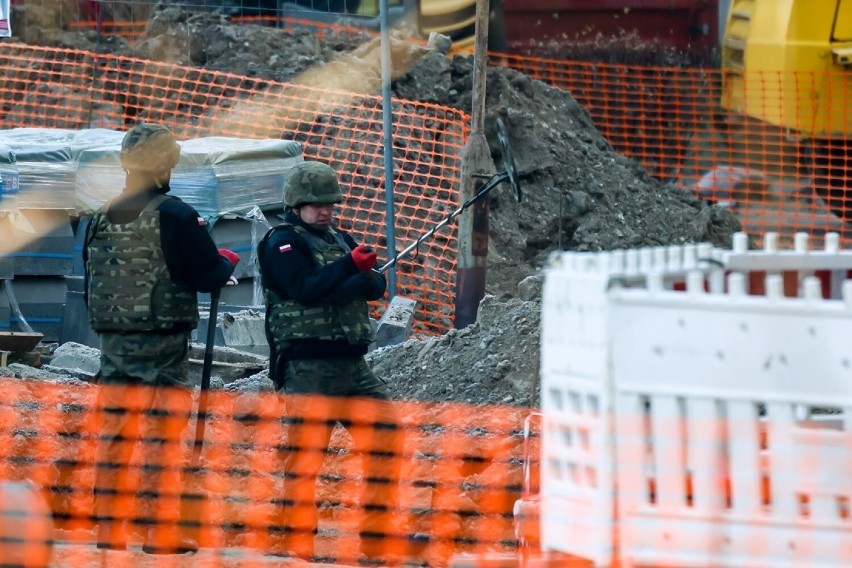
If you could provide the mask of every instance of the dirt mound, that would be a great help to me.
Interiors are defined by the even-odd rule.
[[[504,404],[537,407],[539,398],[538,374],[539,338],[542,276],[525,278],[517,288],[517,296],[504,301],[487,294],[480,304],[476,323],[460,330],[452,330],[443,336],[424,338],[377,350],[368,354],[367,358],[377,375],[387,382],[393,398],[440,402],[449,400],[474,404]]]

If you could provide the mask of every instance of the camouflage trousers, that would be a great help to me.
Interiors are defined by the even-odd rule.
[[[100,389],[98,399],[99,437],[96,455],[95,514],[103,525],[115,519],[116,512],[131,517],[136,522],[168,531],[175,531],[180,514],[180,497],[184,457],[180,441],[188,422],[192,406],[192,391],[188,388],[188,333],[169,335],[137,334],[101,334],[101,352]],[[139,457],[133,458],[136,449]]]
[[[362,552],[371,555],[401,531],[399,523],[395,522],[404,438],[397,410],[389,398],[386,387],[376,376],[363,359],[296,360],[288,362],[283,389],[289,424],[283,458],[285,477],[282,505],[275,523],[285,531],[287,549],[302,556],[310,556],[314,550],[314,539],[318,526],[316,499],[317,482],[334,427],[339,424],[348,430],[353,440],[352,454],[360,456],[363,469],[363,480],[360,498],[361,516],[360,531]]]
[[[100,365],[100,382],[104,384],[124,383],[187,387],[191,386],[188,373],[189,331],[169,334],[143,333],[100,333],[101,352]]]

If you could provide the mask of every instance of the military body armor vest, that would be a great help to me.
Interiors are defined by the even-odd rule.
[[[276,347],[279,352],[286,349],[290,341],[297,339],[313,339],[333,341],[344,340],[353,345],[368,344],[375,340],[375,333],[369,318],[369,308],[366,301],[358,299],[338,307],[330,302],[308,307],[291,299],[281,298],[277,293],[265,287],[264,292],[267,309],[267,323]],[[326,242],[323,238],[298,225],[285,223],[269,231],[264,238],[265,242],[274,229],[291,229],[307,241],[317,266],[324,266],[350,253],[350,249],[340,234],[331,227],[328,232],[333,236],[334,243]]]
[[[199,318],[196,292],[171,280],[161,246],[159,205],[172,197],[159,195],[145,207],[136,220],[125,224],[111,223],[108,218],[109,204],[93,217],[87,244],[88,257],[86,269],[89,276],[88,287],[89,319],[93,329],[97,332],[122,331],[138,332],[143,331],[168,330],[180,325],[195,327]]]

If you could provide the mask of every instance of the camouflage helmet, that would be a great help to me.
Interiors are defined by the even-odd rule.
[[[121,144],[120,162],[123,168],[128,171],[144,171],[157,173],[173,169],[178,163],[180,152],[180,148],[171,132],[163,125],[151,123],[143,123],[134,127],[125,134]]]
[[[340,203],[344,200],[335,171],[325,163],[314,161],[306,161],[297,165],[290,170],[284,186],[284,204],[292,208],[309,203]]]

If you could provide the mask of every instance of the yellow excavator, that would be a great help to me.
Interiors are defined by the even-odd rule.
[[[807,170],[813,180],[813,189],[833,213],[845,220],[852,220],[852,0],[732,0],[721,47],[723,79],[721,105],[732,116],[774,125],[807,161]]]

